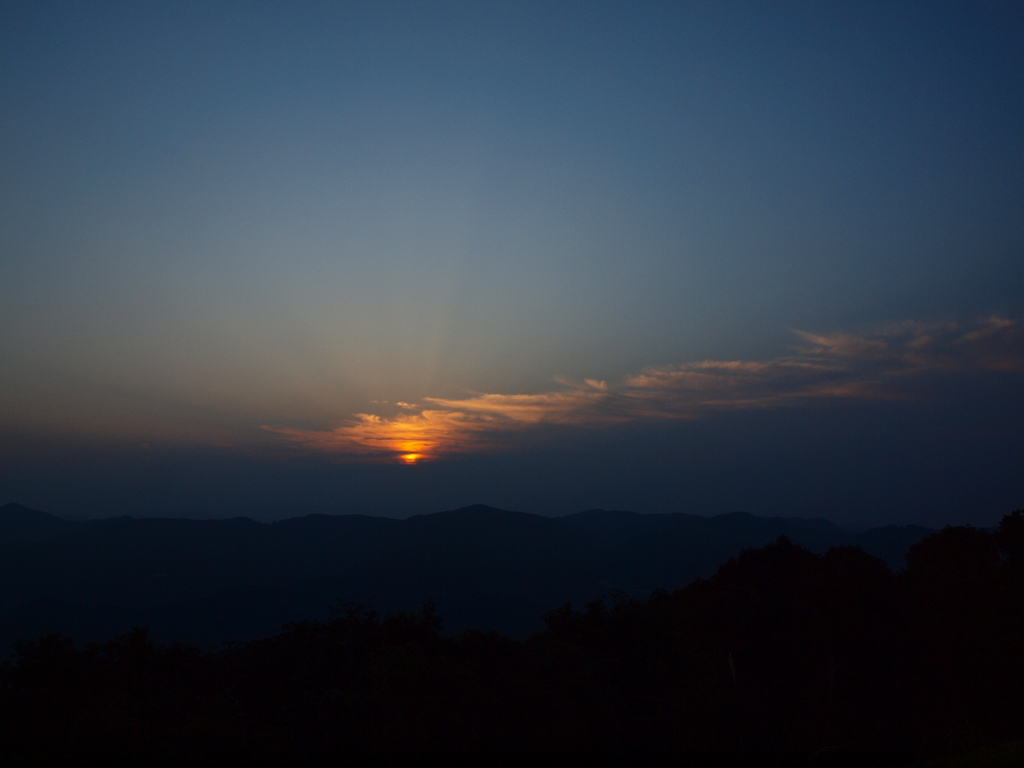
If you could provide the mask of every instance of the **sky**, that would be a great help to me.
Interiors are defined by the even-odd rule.
[[[479,503],[551,515],[598,507],[637,511],[822,516],[851,526],[896,523],[991,525],[1024,502],[1024,12],[1013,3],[671,3],[13,2],[0,5],[0,499],[67,516],[160,515],[273,519],[312,512],[408,515]]]

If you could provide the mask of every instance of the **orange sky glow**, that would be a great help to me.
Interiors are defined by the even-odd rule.
[[[422,398],[425,406],[400,405],[413,411],[387,417],[361,412],[331,430],[306,430],[267,426],[266,430],[304,448],[352,459],[383,459],[412,465],[452,454],[482,452],[499,447],[501,435],[547,425],[594,427],[648,420],[697,418],[720,410],[820,405],[831,401],[904,399],[910,397],[905,384],[919,376],[952,375],[967,371],[1024,371],[1024,336],[1020,323],[1000,318],[989,318],[969,327],[908,323],[863,335],[797,333],[804,343],[791,355],[766,361],[702,361],[664,368],[652,368],[611,385],[604,381],[560,382],[564,389],[540,394],[477,394],[461,399]]]

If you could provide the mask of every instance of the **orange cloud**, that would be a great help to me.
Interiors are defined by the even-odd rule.
[[[700,361],[627,376],[617,385],[588,378],[580,385],[561,380],[562,390],[538,394],[478,394],[462,399],[423,398],[428,407],[387,418],[370,414],[356,414],[349,422],[327,431],[264,428],[306,448],[352,457],[401,459],[408,464],[453,453],[483,451],[497,446],[501,435],[546,425],[593,426],[649,420],[696,418],[714,411],[806,405],[841,400],[891,399],[909,396],[903,383],[916,376],[939,375],[970,371],[1024,372],[1024,335],[1020,323],[1002,318],[990,318],[965,328],[953,324],[935,325],[908,323],[863,335],[843,333],[824,335],[796,331],[805,344],[790,355],[766,361]],[[408,411],[415,407],[403,402],[398,405]]]
[[[589,421],[600,420],[600,410],[597,406],[607,400],[608,394],[603,390],[570,389],[566,391],[529,395],[483,394],[464,399],[450,400],[435,398],[424,398],[436,407],[503,421],[507,427],[544,423],[576,424],[583,420]]]
[[[448,453],[456,452],[469,444],[468,438],[475,432],[487,430],[490,426],[485,419],[469,417],[462,413],[442,410],[425,410],[417,414],[402,413],[392,418],[385,418],[371,414],[356,414],[351,422],[328,431],[300,430],[285,428],[264,428],[311,449],[365,457],[399,457],[410,463]]]
[[[540,424],[580,424],[611,420],[608,416],[603,419],[597,406],[604,393],[576,390],[535,395],[514,395],[484,394],[460,400],[424,398],[431,406],[417,414],[401,413],[391,418],[368,414],[356,414],[350,422],[331,430],[324,431],[263,427],[265,429],[311,449],[368,458],[395,457],[413,463],[447,454],[484,450],[493,446],[498,435]]]

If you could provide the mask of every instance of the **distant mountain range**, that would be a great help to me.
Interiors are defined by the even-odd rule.
[[[270,634],[289,621],[325,617],[332,601],[361,601],[383,612],[417,608],[426,599],[435,600],[450,632],[472,627],[521,637],[542,627],[541,613],[571,600],[577,606],[613,591],[644,597],[656,588],[673,589],[712,572],[723,562],[747,548],[760,547],[782,535],[818,553],[838,545],[856,545],[900,568],[908,547],[934,530],[918,526],[887,526],[853,534],[823,519],[765,518],[739,512],[712,517],[592,510],[555,518],[478,506],[402,519],[356,515],[308,515],[265,524],[246,518],[216,520],[115,518],[85,522],[69,521],[15,504],[0,507],[0,655],[6,655],[15,640],[58,631],[83,641],[105,639],[134,625],[148,626],[158,641],[177,640],[207,646]]]

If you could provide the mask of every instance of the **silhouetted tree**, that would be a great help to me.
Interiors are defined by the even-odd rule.
[[[362,604],[337,603],[326,622],[300,621],[267,638],[214,651],[154,643],[142,628],[83,649],[64,636],[48,636],[18,645],[14,660],[0,666],[0,761],[337,760],[388,762],[412,759],[623,762],[672,760],[684,764],[798,765],[887,764],[969,747],[981,741],[1024,737],[1021,595],[1020,582],[1022,511],[1005,517],[997,533],[967,527],[947,528],[914,546],[900,575],[858,548],[840,546],[818,556],[783,537],[766,547],[744,551],[704,579],[639,600],[615,592],[576,611],[567,603],[544,615],[546,629],[523,641],[476,631],[446,638],[435,604],[382,617]]]

